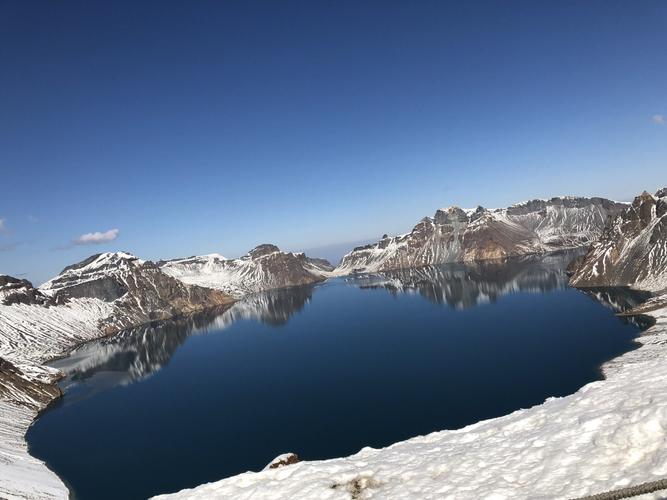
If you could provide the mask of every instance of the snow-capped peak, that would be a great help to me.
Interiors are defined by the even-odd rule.
[[[238,259],[225,259],[221,256],[204,256],[173,260],[159,263],[163,272],[186,283],[218,289],[237,297],[264,290],[312,283],[322,281],[333,268],[326,262],[308,258],[302,253],[283,252],[276,245],[262,243]]]

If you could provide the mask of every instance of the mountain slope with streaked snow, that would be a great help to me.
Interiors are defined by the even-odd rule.
[[[274,245],[265,244],[258,246],[239,259],[226,259],[218,254],[213,254],[159,262],[163,272],[183,282],[216,289],[237,297],[268,290],[315,283],[326,279],[334,268],[325,260],[308,258],[302,253],[283,252]]]
[[[0,498],[68,498],[67,488],[43,463],[29,455],[24,436],[31,422],[61,392],[55,383],[60,373],[41,364],[47,361],[66,354],[79,344],[111,334],[133,326],[226,305],[234,301],[230,297],[218,291],[185,284],[166,275],[154,264],[139,259],[130,254],[120,252],[95,255],[78,264],[66,268],[60,275],[36,289],[27,281],[4,276],[0,280]]]
[[[593,244],[571,278],[571,283],[577,287],[600,286],[630,286],[641,289],[659,291],[667,289],[667,187],[657,192],[655,196],[645,192],[638,196],[628,208],[609,224],[599,241]]]
[[[426,217],[417,224],[410,233],[393,237],[385,237],[377,243],[356,248],[345,256],[335,271],[336,276],[357,272],[373,272],[453,262],[466,262],[546,252],[587,246],[600,236],[607,220],[621,211],[627,205],[600,198],[559,197],[548,200],[533,200],[502,209],[486,209],[482,207],[472,210],[465,210],[455,207],[438,210],[433,217]]]

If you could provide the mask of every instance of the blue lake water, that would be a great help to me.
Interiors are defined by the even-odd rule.
[[[548,397],[569,395],[585,384],[600,378],[600,364],[632,348],[639,325],[615,316],[611,306],[628,307],[642,298],[621,290],[595,290],[585,293],[568,288],[564,268],[572,255],[559,255],[466,266],[459,264],[334,280],[320,285],[258,294],[217,316],[209,315],[139,329],[82,347],[70,357],[52,364],[68,373],[62,384],[66,395],[36,421],[27,435],[31,453],[42,459],[67,482],[77,499],[143,498],[201,484],[249,470],[260,470],[278,454],[290,451],[305,459],[323,459],[351,454],[366,446],[379,447],[436,430],[453,429],[541,403]]]

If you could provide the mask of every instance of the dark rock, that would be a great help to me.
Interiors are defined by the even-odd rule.
[[[358,270],[371,272],[438,264],[450,262],[465,262],[541,253],[588,246],[600,236],[608,218],[617,215],[626,205],[600,198],[585,198],[567,197],[548,200],[533,200],[502,209],[489,210],[479,206],[470,213],[456,207],[438,210],[432,218],[424,217],[408,235],[384,238],[377,243],[358,247],[344,257],[337,268],[344,272]]]
[[[288,453],[288,454],[278,457],[269,464],[267,466],[268,469],[274,469],[279,468],[300,462],[298,455],[294,453]]]
[[[618,217],[608,222],[599,240],[591,245],[583,261],[572,276],[570,283],[576,287],[631,286],[658,291],[667,286],[667,209],[664,198],[656,198],[645,191],[634,199],[631,205],[624,210]]]
[[[43,295],[38,289],[34,288],[31,282],[24,279],[20,279],[5,275],[0,275],[0,304],[8,305],[21,304],[48,304],[49,298]]]

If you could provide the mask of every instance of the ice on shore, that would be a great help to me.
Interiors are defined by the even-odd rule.
[[[481,422],[459,430],[438,432],[404,441],[383,449],[365,448],[353,456],[323,461],[302,462],[279,468],[247,473],[173,494],[155,497],[161,500],[226,498],[243,499],[312,499],[389,498],[393,499],[570,498],[622,488],[667,477],[667,307],[651,313],[658,321],[638,339],[640,348],[615,359],[605,367],[606,380],[590,383],[573,395],[550,399],[543,404],[502,417]]]

